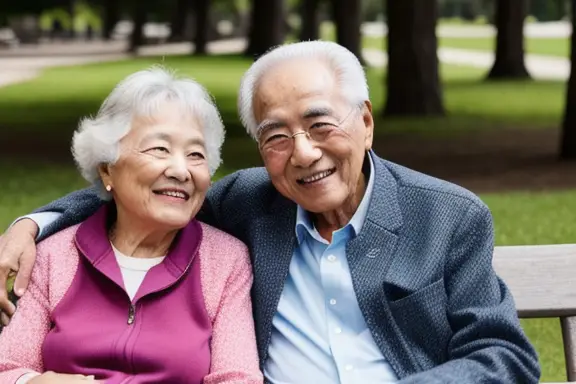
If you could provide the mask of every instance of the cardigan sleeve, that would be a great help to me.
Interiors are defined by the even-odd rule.
[[[49,256],[39,247],[36,265],[33,271],[28,289],[18,302],[18,308],[8,326],[4,328],[0,334],[0,383],[16,383],[20,377],[29,373],[43,373],[43,366],[41,350],[44,339],[50,328],[50,311],[48,283],[49,279]]]
[[[219,297],[219,302],[214,305],[207,305],[208,312],[211,313],[213,333],[211,345],[212,352],[210,374],[204,378],[204,384],[263,384],[263,377],[259,369],[259,363],[257,350],[250,292],[253,279],[248,250],[244,244],[235,239],[231,242],[225,240],[220,242],[220,251],[215,255],[211,255],[206,262],[212,263],[214,268],[206,266],[205,270],[212,269],[212,282],[219,279],[223,284],[211,284],[211,291],[216,286],[221,287],[221,294],[217,295],[213,293],[207,297]],[[232,238],[228,235],[221,234],[226,238]],[[221,259],[229,259],[223,263]],[[225,263],[226,267],[222,268]]]

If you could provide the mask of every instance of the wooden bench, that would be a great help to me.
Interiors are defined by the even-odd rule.
[[[520,318],[559,318],[561,326],[568,382],[576,382],[576,243],[565,245],[519,246],[495,247],[493,264],[497,273],[505,282],[513,294]]]

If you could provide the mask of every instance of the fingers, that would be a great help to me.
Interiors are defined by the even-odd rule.
[[[14,313],[15,308],[14,304],[10,300],[8,289],[8,278],[13,272],[18,270],[18,267],[7,262],[3,260],[0,260],[0,312],[4,313],[10,316]]]
[[[22,277],[19,272],[15,282],[16,285],[15,290],[16,295],[21,296],[27,287],[30,277],[32,268],[35,258],[35,236],[37,232],[37,225],[31,220],[25,219],[19,221],[12,226],[5,235],[0,238],[0,310],[9,316],[13,315],[14,307],[9,299],[7,281],[11,273],[17,272],[23,268]]]
[[[18,270],[14,284],[14,293],[18,296],[22,296],[27,288],[30,280],[36,256],[36,248],[33,242],[32,245],[26,247],[20,258]]]
[[[10,319],[6,314],[2,312],[0,315],[0,319],[3,326],[7,326],[9,324],[10,320]]]

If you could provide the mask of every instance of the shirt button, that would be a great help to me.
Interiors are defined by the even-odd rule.
[[[351,371],[353,370],[353,366],[351,365],[346,365],[345,368],[346,371]]]
[[[338,327],[337,328],[336,327],[334,331],[336,334],[340,334],[342,333],[342,329]]]
[[[336,305],[337,301],[334,299],[330,299],[329,303],[332,305]]]
[[[331,262],[335,262],[336,261],[336,257],[334,255],[330,255],[326,258]]]

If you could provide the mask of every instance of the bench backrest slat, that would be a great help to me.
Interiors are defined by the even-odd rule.
[[[567,377],[570,382],[576,381],[576,244],[567,244],[563,245],[519,246],[495,247],[493,264],[497,274],[503,279],[511,291],[520,317],[526,318],[535,317],[560,317],[565,356]]]
[[[555,317],[576,316],[576,244],[569,244],[565,245],[527,246],[515,246],[495,247],[493,264],[497,274],[503,279],[513,294],[519,316],[524,318],[537,317]]]

